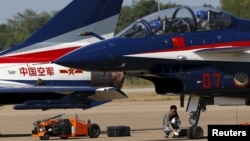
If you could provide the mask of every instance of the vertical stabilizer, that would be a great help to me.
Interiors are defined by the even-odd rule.
[[[123,0],[72,0],[72,2],[64,8],[43,26],[31,36],[23,42],[17,45],[5,50],[0,53],[0,55],[5,56],[19,58],[44,58],[44,55],[49,55],[47,60],[56,58],[78,47],[83,46],[88,43],[95,42],[91,37],[85,37],[79,36],[79,33],[91,31],[101,35],[105,37],[105,38],[109,38],[113,36],[122,5]],[[28,62],[33,62],[31,61],[25,61]]]

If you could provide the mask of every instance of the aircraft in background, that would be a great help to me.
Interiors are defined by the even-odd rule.
[[[250,55],[249,49],[250,43],[249,29],[250,20],[239,18],[227,12],[207,7],[178,7],[163,10],[153,13],[138,20],[133,23],[112,38],[77,49],[59,58],[53,62],[64,66],[91,71],[108,72],[113,71],[138,72],[137,76],[150,81],[154,84],[156,93],[159,94],[164,94],[174,93],[182,96],[189,95],[186,112],[190,112],[190,116],[189,120],[192,126],[188,128],[187,134],[189,138],[201,138],[203,135],[203,129],[198,124],[201,111],[205,110],[207,105],[213,104],[220,105],[250,105],[250,85],[249,81],[250,71],[249,61]],[[154,33],[152,29],[158,27],[161,33]],[[203,16],[198,14],[203,12]]]
[[[116,26],[122,5],[123,0],[104,0],[74,0],[64,8],[30,37],[23,42],[17,45],[0,52],[0,105],[15,104],[13,108],[18,110],[27,109],[44,109],[42,110],[53,109],[80,108],[85,109],[109,102],[114,99],[127,98],[127,96],[119,89],[123,86],[124,77],[123,73],[116,72],[105,74],[101,72],[89,72],[65,67],[49,63],[53,60],[68,52],[80,47],[99,41],[93,37],[85,37],[79,36],[79,34],[88,31],[92,31],[104,36],[106,38],[113,37]]]

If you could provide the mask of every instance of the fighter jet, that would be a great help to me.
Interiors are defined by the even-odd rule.
[[[53,60],[68,52],[80,47],[99,41],[97,38],[78,36],[87,31],[93,31],[107,38],[113,37],[123,0],[104,0],[73,0],[61,10],[50,20],[23,42],[0,52],[0,105],[14,104],[13,108],[17,110],[36,109],[48,110],[49,109],[60,109],[75,108],[88,109],[111,101],[118,98],[128,98],[120,89],[124,81],[124,77],[123,73],[111,72],[107,73],[97,72],[90,72],[83,70],[73,69],[50,63]]]
[[[198,124],[201,111],[206,111],[206,105],[214,104],[219,105],[250,105],[250,87],[249,83],[250,69],[249,61],[250,57],[250,20],[237,17],[228,12],[208,7],[177,7],[159,11],[146,16],[134,22],[112,38],[78,49],[67,54],[54,61],[55,63],[69,67],[91,71],[107,72],[111,71],[138,72],[137,76],[150,81],[154,84],[156,93],[159,94],[175,94],[183,96],[188,94],[189,98],[186,112],[190,112],[190,119],[191,127],[188,128],[188,138],[201,138],[203,135],[203,129]]]

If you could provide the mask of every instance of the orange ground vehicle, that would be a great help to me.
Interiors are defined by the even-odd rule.
[[[91,120],[85,121],[81,121],[79,120],[77,114],[74,118],[70,119],[64,119],[60,118],[64,115],[61,114],[50,118],[49,118],[41,120],[38,120],[34,122],[34,128],[32,131],[32,136],[35,137],[39,137],[41,141],[42,140],[49,140],[49,138],[53,136],[57,136],[61,138],[62,139],[66,139],[69,137],[84,136],[88,136],[91,138],[96,138],[99,136],[100,132],[100,128],[98,124],[93,124],[89,121]]]

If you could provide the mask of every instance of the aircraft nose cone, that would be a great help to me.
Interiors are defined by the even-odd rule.
[[[79,62],[80,60],[75,57],[71,57],[76,55],[74,54],[76,53],[71,53],[73,54],[68,54],[63,56],[59,58],[54,61],[53,62],[53,63],[67,67],[77,68],[80,67],[75,64],[80,64]],[[82,63],[84,64],[83,61]]]
[[[102,44],[98,43],[99,44],[93,44],[83,47],[77,49],[69,53],[68,53],[61,57],[52,62],[53,63],[64,66],[72,68],[81,69],[88,71],[95,71],[98,67],[99,66],[105,65],[108,61],[107,59],[108,53],[108,47],[106,44]]]

